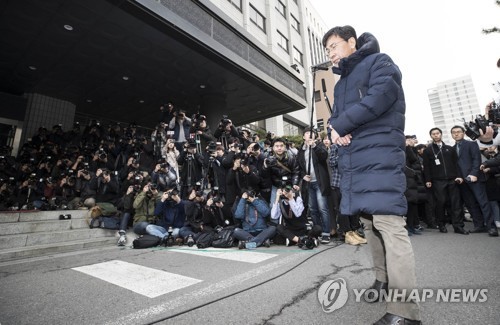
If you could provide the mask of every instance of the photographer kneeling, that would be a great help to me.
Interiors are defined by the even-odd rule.
[[[156,205],[154,212],[154,214],[157,218],[154,224],[144,221],[134,225],[134,232],[139,235],[150,234],[158,237],[162,239],[162,245],[166,245],[166,241],[170,235],[177,239],[180,229],[184,224],[185,216],[184,201],[181,200],[179,193],[175,188],[162,193],[160,201]]]
[[[307,220],[305,216],[305,211],[302,198],[299,196],[295,199],[295,193],[290,185],[278,190],[275,201],[272,206],[271,211],[271,219],[277,223],[277,234],[285,238],[285,242],[286,246],[297,244],[299,248],[310,249],[318,246],[318,241],[317,237],[321,235],[322,229],[320,225],[314,225],[309,231],[307,228]]]
[[[239,240],[239,249],[248,248],[255,248],[263,245],[270,248],[270,238],[274,237],[276,230],[276,226],[268,226],[266,222],[266,218],[269,214],[270,210],[268,204],[261,198],[257,196],[255,192],[251,190],[248,190],[243,193],[235,211],[234,214],[235,219],[241,220],[243,229],[237,227],[234,232],[234,237]]]

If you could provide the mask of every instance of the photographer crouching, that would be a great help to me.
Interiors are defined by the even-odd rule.
[[[242,222],[242,228],[235,228],[234,237],[239,240],[238,248],[241,249],[245,248],[249,249],[253,249],[262,245],[270,248],[270,239],[276,234],[276,227],[272,225],[267,225],[266,218],[269,214],[270,210],[268,204],[261,198],[256,195],[255,191],[251,190],[246,190],[243,193],[234,213],[234,218]]]
[[[280,237],[285,238],[285,245],[288,246],[296,245],[300,248],[307,249],[311,249],[318,246],[318,238],[321,234],[322,230],[320,225],[315,225],[309,230],[307,229],[308,223],[306,217],[306,213],[302,198],[299,196],[295,197],[295,192],[291,186],[287,185],[278,189],[276,193],[276,198],[272,205],[271,212],[271,218],[277,225],[278,238]]]

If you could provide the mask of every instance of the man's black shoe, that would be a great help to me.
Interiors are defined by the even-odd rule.
[[[388,283],[375,280],[374,284],[369,288],[367,293],[363,296],[365,301],[370,303],[379,302],[379,298],[381,294],[382,291],[387,291],[388,287]]]
[[[421,321],[413,320],[412,320],[399,316],[388,313],[386,313],[383,317],[373,324],[376,325],[422,325]]]
[[[454,232],[456,233],[465,235],[469,235],[469,232],[462,227],[454,227]]]
[[[495,228],[491,228],[488,232],[489,236],[494,237],[498,237],[499,235],[498,230]]]
[[[488,231],[489,230],[485,227],[476,227],[468,232],[473,233],[484,233]]]
[[[439,231],[442,233],[447,233],[448,231],[446,227],[447,226],[439,226]]]

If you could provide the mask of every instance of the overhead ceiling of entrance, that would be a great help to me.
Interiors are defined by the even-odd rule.
[[[130,1],[79,0],[2,0],[0,4],[0,91],[12,94],[38,93],[76,103],[78,115],[128,122],[134,121],[141,125],[152,126],[158,121],[159,104],[170,100],[191,113],[196,112],[206,96],[224,96],[227,104],[228,114],[236,123],[241,124],[302,108],[294,102],[211,51],[203,51],[203,46],[181,35],[152,16],[142,12]]]

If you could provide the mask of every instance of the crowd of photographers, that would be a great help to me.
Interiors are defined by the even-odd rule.
[[[357,245],[366,243],[358,216],[344,216],[337,213],[340,200],[336,150],[325,137],[322,141],[316,131],[308,128],[304,131],[303,144],[298,148],[269,132],[262,141],[257,134],[235,127],[227,116],[223,116],[213,132],[208,125],[204,115],[198,114],[188,117],[185,111],[176,109],[170,102],[160,107],[159,123],[153,131],[141,129],[133,122],[126,127],[116,124],[105,127],[95,120],[83,127],[76,122],[71,130],[64,131],[60,124],[49,130],[41,126],[35,135],[22,146],[17,157],[10,156],[10,148],[1,148],[0,157],[0,210],[46,210],[87,209],[97,206],[110,205],[118,210],[121,217],[119,245],[125,245],[127,228],[133,228],[137,234],[153,234],[165,241],[173,238],[178,243],[195,244],[204,233],[227,227],[234,227],[234,236],[240,241],[240,248],[250,248],[270,245],[271,240],[275,243],[312,248],[320,242],[328,243],[333,234],[350,244]],[[407,163],[408,199],[410,209],[407,218],[409,234],[419,233],[420,221],[424,221],[433,229],[438,221],[432,217],[431,196],[425,189],[412,196],[414,172],[421,173],[422,153],[427,145],[416,146],[407,136],[407,156],[415,158]],[[490,135],[496,141],[495,131],[480,119],[465,124],[466,134],[473,139]],[[495,145],[483,152],[484,158],[494,158],[498,150]],[[485,165],[493,170],[498,164],[498,157]]]
[[[49,129],[42,127],[21,147],[16,158],[10,155],[10,148],[4,148],[0,155],[0,210],[51,210],[90,209],[95,206],[117,208],[121,217],[119,246],[126,243],[126,228],[131,228],[138,234],[153,234],[165,241],[169,235],[179,243],[194,244],[203,232],[234,226],[234,236],[240,241],[240,248],[269,245],[272,239],[275,243],[306,245],[311,248],[318,244],[318,238],[329,241],[330,229],[323,231],[325,238],[321,238],[321,225],[309,225],[307,217],[307,198],[302,199],[298,184],[304,175],[297,160],[297,150],[284,139],[275,137],[270,131],[262,141],[258,135],[235,127],[227,116],[223,116],[213,133],[207,124],[205,116],[198,114],[188,117],[185,111],[174,109],[172,102],[160,107],[161,114],[159,124],[152,130],[140,129],[134,122],[125,127],[119,124],[104,126],[94,119],[85,126],[75,123],[71,130],[64,130],[61,124]],[[317,138],[317,146],[325,146]]]

